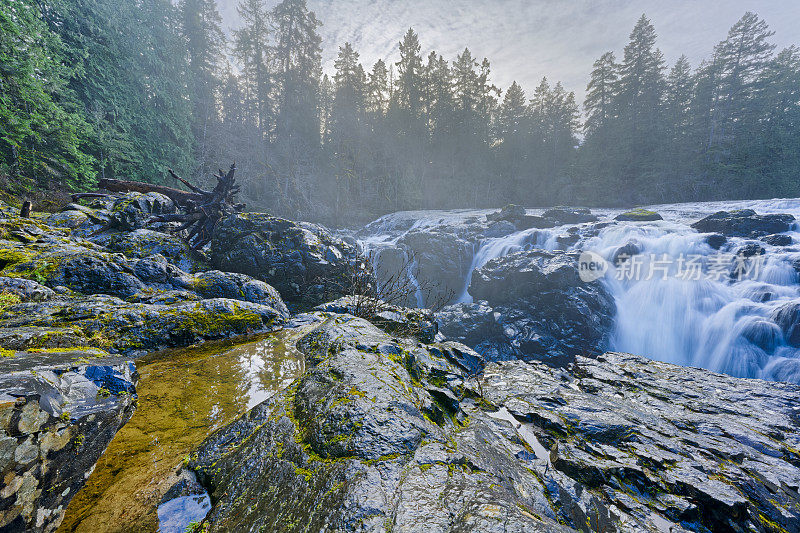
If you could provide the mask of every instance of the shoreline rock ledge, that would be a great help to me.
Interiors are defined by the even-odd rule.
[[[297,343],[306,358],[306,373],[291,388],[271,398],[211,436],[197,449],[189,466],[209,493],[213,505],[202,531],[427,531],[431,532],[686,531],[785,532],[800,531],[800,386],[736,378],[701,370],[670,365],[627,354],[608,353],[595,358],[577,357],[570,369],[559,369],[537,362],[509,361],[486,364],[480,355],[465,346],[451,342],[429,344],[394,338],[362,319],[343,314],[331,316]]]

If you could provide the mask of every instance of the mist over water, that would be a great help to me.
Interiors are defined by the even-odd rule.
[[[653,222],[616,222],[596,232],[588,232],[592,224],[575,224],[546,229],[530,229],[475,242],[473,259],[458,302],[472,302],[468,289],[472,272],[494,258],[529,249],[594,251],[610,264],[603,280],[616,301],[615,327],[608,350],[628,352],[675,364],[700,367],[740,377],[800,382],[800,350],[787,343],[781,330],[771,317],[779,307],[800,297],[800,283],[793,263],[800,259],[800,236],[797,225],[789,232],[795,244],[785,247],[777,247],[752,239],[731,237],[719,251],[706,244],[707,234],[698,233],[690,224],[718,210],[753,209],[759,214],[789,213],[800,219],[800,200],[792,199],[659,205],[649,208],[660,213],[665,220]],[[394,213],[370,224],[362,244],[372,250],[391,247],[408,231],[451,231],[472,218],[483,217],[492,211],[423,212]],[[719,254],[733,254],[744,245],[755,241],[767,251],[758,264],[739,280],[733,279],[727,271],[722,275],[709,275]],[[634,276],[619,270],[633,268],[623,263],[615,267],[613,258],[618,248],[634,242],[640,250],[638,258],[641,275]],[[681,259],[691,257],[701,265],[702,275],[697,279],[680,279]],[[574,245],[562,246],[557,238],[570,230],[581,237]],[[601,221],[612,220],[619,210],[595,210]],[[652,265],[655,274],[648,276],[653,258],[660,264]],[[541,210],[528,210],[528,214],[541,214]]]

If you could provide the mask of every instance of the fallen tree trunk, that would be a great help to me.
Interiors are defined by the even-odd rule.
[[[204,198],[202,195],[195,192],[189,192],[174,188],[165,186],[133,181],[118,180],[103,178],[98,183],[98,187],[113,192],[136,192],[145,193],[154,192],[162,194],[168,197],[174,202],[181,205],[185,205],[191,202],[202,202]]]
[[[180,222],[181,226],[171,231],[176,232],[188,231],[186,239],[191,247],[198,250],[210,242],[216,223],[225,215],[240,211],[244,208],[244,204],[235,203],[234,197],[241,190],[235,181],[235,162],[226,174],[221,169],[216,177],[217,183],[213,190],[208,191],[194,185],[176,174],[172,169],[168,169],[169,174],[175,179],[188,187],[190,192],[170,187],[141,182],[110,179],[100,179],[98,186],[113,193],[136,192],[145,194],[152,192],[163,194],[177,204],[181,212],[176,214],[165,214],[152,217],[150,222]],[[73,198],[107,196],[102,193],[84,193],[73,195]]]

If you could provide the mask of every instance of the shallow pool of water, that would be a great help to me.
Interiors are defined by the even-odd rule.
[[[99,461],[84,487],[71,502],[59,532],[154,532],[158,530],[157,505],[170,485],[170,479],[183,460],[212,432],[288,385],[303,372],[303,359],[294,346],[301,333],[297,330],[286,330],[248,341],[209,343],[196,347],[159,353],[137,361],[140,378],[138,386],[138,406],[131,419],[117,434]]]

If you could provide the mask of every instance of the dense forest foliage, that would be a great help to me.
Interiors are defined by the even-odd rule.
[[[410,29],[401,39],[397,61],[379,61],[366,70],[349,42],[341,46],[331,75],[323,74],[318,20],[302,0],[284,0],[269,11],[264,0],[240,0],[241,27],[227,36],[213,0],[61,0],[0,0],[0,173],[8,182],[30,188],[90,189],[100,176],[164,182],[166,167],[201,180],[210,178],[212,170],[236,160],[249,208],[332,222],[362,220],[400,209],[498,206],[511,201],[531,206],[560,204],[627,205],[689,200],[800,195],[800,48],[775,49],[767,23],[747,12],[702,64],[693,67],[684,56],[669,68],[657,46],[655,28],[644,15],[636,24],[623,51],[605,53],[594,63],[582,112],[572,92],[544,78],[532,91],[515,83],[503,91],[492,83],[489,60],[475,58],[467,48],[451,61],[432,51],[424,55],[417,33]]]

